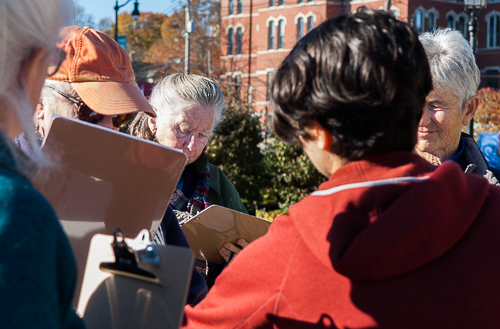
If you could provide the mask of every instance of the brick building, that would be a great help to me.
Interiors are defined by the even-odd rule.
[[[265,114],[269,112],[269,82],[275,69],[290,51],[298,40],[310,30],[325,20],[338,14],[352,11],[361,6],[377,9],[383,8],[385,1],[359,0],[346,1],[342,0],[329,1],[317,0],[221,0],[221,28],[222,62],[225,68],[225,73],[220,79],[246,102],[248,96],[255,111]],[[460,0],[392,0],[391,9],[399,20],[412,22],[418,31],[426,31],[441,27],[451,27],[466,33],[469,16]],[[481,87],[499,88],[500,64],[500,0],[489,1],[489,5],[478,14],[478,39],[476,56],[482,79]]]

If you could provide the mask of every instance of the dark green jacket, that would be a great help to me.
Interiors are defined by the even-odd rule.
[[[200,178],[207,164],[207,162],[210,170],[210,186],[208,196],[209,201],[211,204],[215,204],[241,212],[248,213],[240,198],[239,194],[234,186],[220,168],[209,163],[206,155],[203,152],[198,159],[189,166],[192,166]]]
[[[18,152],[12,142],[0,132],[0,298],[0,327],[21,329],[46,328],[54,329],[61,328],[85,328],[84,323],[77,315],[71,304],[76,280],[76,263],[68,240],[52,208],[42,195],[36,191],[20,170],[20,165],[30,160],[19,161],[23,155],[19,155],[17,161],[13,155]]]

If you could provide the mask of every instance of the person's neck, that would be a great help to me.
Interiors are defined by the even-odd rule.
[[[448,154],[432,154],[427,152],[423,152],[418,150],[416,150],[416,152],[419,156],[423,158],[428,162],[434,165],[438,166],[442,165],[442,163],[449,160],[453,158],[453,157],[456,153],[456,149],[455,151]]]

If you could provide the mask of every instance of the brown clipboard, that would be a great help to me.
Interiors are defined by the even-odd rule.
[[[169,200],[185,165],[187,158],[181,151],[88,123],[64,117],[55,117],[43,145],[43,151],[55,165],[42,168],[34,179],[34,185],[48,200],[56,212],[73,248],[77,262],[77,283],[74,301],[75,306],[80,289],[89,248],[90,240],[95,233],[112,234],[113,227],[117,226],[121,228],[127,237],[135,237],[143,228],[147,228],[153,237],[168,206]]]
[[[148,280],[104,272],[100,268],[100,264],[104,262],[113,262],[115,258],[111,244],[115,238],[111,235],[97,234],[92,238],[81,292],[77,309],[77,313],[82,316],[88,328],[110,329],[114,328],[127,329],[147,328],[148,329],[179,328],[181,323],[193,266],[193,255],[191,249],[175,246],[166,246],[154,245],[161,259],[160,266],[144,262],[139,263],[140,267],[155,274],[159,283],[153,283]]]
[[[201,259],[220,264],[226,263],[224,259],[219,252],[220,248],[227,242],[235,244],[238,239],[242,238],[250,242],[267,233],[269,227],[271,222],[227,208],[216,205],[212,205],[196,215],[185,221],[181,222],[181,226],[189,242],[195,258]]]

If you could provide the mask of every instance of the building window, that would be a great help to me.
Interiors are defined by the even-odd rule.
[[[467,34],[467,29],[466,19],[464,17],[460,17],[458,21],[458,29],[462,34],[465,37]]]
[[[235,78],[235,82],[234,87],[235,96],[239,99],[241,96],[241,86],[242,82],[241,75],[237,75]]]
[[[266,99],[267,101],[271,100],[271,85],[273,76],[273,72],[267,72],[267,84],[266,82],[267,88]]]
[[[300,3],[298,4],[303,3],[304,3],[304,0],[298,0],[297,3]]]
[[[314,18],[311,16],[307,18],[307,33],[309,33],[314,27]]]
[[[428,16],[428,31],[432,31],[435,30],[435,26],[436,22],[435,14],[433,13],[429,13]]]
[[[311,2],[315,0],[307,0],[307,2]]]
[[[278,41],[277,48],[280,49],[284,48],[284,44],[285,28],[284,20],[280,20],[278,23]]]
[[[229,15],[233,15],[234,13],[234,0],[229,0],[228,13]]]
[[[416,11],[415,14],[415,28],[418,33],[419,33],[423,32],[424,26],[424,16],[423,12],[419,11]]]
[[[276,5],[276,0],[269,0],[269,7],[272,7]]]
[[[228,51],[227,50],[228,55],[233,55],[233,48],[234,42],[233,38],[234,38],[233,32],[233,28],[230,28],[228,31],[228,43],[227,47]]]
[[[488,70],[487,69],[485,78],[486,82],[486,87],[488,87],[494,89],[499,89],[499,71],[497,70]]]
[[[278,0],[278,5],[282,6],[285,5],[285,0]]]
[[[495,48],[499,47],[500,23],[499,21],[500,15],[496,14],[489,17],[488,22],[488,48]]]
[[[242,14],[243,10],[243,0],[237,0],[237,14]]]
[[[455,29],[455,17],[452,15],[448,15],[447,20],[447,27],[451,29]]]
[[[240,27],[237,28],[236,37],[236,54],[238,55],[242,54],[242,28]]]
[[[303,19],[304,18],[300,17],[297,22],[297,41],[301,39],[303,37],[304,33],[304,24]]]
[[[268,38],[268,49],[270,50],[275,48],[275,28],[274,21],[270,21],[269,23]]]

